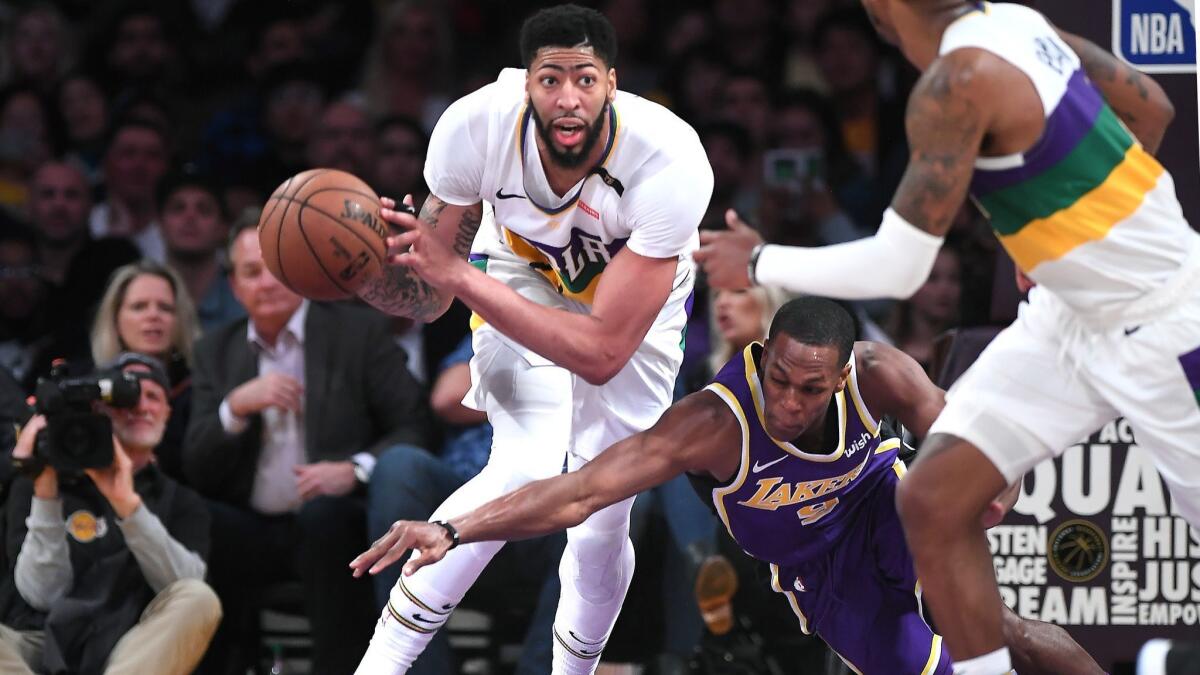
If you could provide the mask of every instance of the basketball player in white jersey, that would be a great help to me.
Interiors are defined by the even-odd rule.
[[[1115,416],[1124,415],[1170,488],[1179,513],[1200,528],[1200,237],[1183,218],[1171,177],[1153,157],[1174,110],[1157,84],[1084,39],[1058,32],[1040,13],[1020,5],[952,0],[862,0],[880,32],[924,72],[911,95],[906,119],[911,161],[877,235],[858,242],[816,249],[765,246],[735,218],[731,230],[713,237],[698,255],[716,286],[771,282],[798,291],[853,298],[910,295],[926,278],[943,237],[969,190],[1021,271],[1037,284],[1015,323],[999,335],[947,395],[948,404],[934,424],[914,469],[898,488],[898,504],[926,598],[955,661],[955,673],[995,675],[1010,670],[1010,657],[1002,642],[1000,601],[987,544],[972,527],[993,496],[1042,460],[1059,454]]]
[[[489,465],[434,512],[432,520],[443,522],[530,482],[579,468],[611,444],[652,425],[671,402],[672,386],[682,359],[682,339],[695,276],[690,256],[698,245],[697,228],[711,195],[713,175],[697,135],[687,124],[657,104],[617,90],[614,29],[601,14],[570,4],[542,10],[527,20],[521,31],[521,51],[527,70],[504,70],[497,80],[451,105],[432,133],[425,173],[431,194],[417,218],[385,208],[383,216],[404,233],[391,239],[389,274],[360,293],[370,304],[392,313],[427,318],[438,315],[455,295],[473,310],[472,387],[464,403],[486,411],[495,433]],[[568,544],[560,565],[562,592],[554,626],[554,673],[593,673],[622,603],[633,571],[634,555],[628,536],[629,499],[599,511],[568,532]],[[405,673],[503,542],[479,542],[452,549],[443,563],[399,580],[358,672]],[[446,537],[455,540],[453,527],[445,523]]]

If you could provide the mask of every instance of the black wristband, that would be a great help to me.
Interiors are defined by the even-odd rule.
[[[757,286],[758,282],[756,276],[756,268],[759,257],[766,243],[760,243],[753,248],[747,266],[747,273],[751,286]]]
[[[460,542],[459,534],[456,528],[447,521],[445,520],[440,520],[438,521],[431,521],[432,523],[441,527],[446,530],[451,539],[451,546],[446,550],[451,550],[457,547]]]

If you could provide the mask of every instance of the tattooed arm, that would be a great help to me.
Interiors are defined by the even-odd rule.
[[[974,168],[993,107],[986,102],[993,99],[989,90],[997,89],[994,79],[985,70],[995,67],[994,57],[976,49],[959,49],[935,61],[918,81],[910,96],[906,112],[906,131],[910,149],[909,163],[893,198],[892,209],[909,223],[930,234],[941,237],[948,231],[967,194]]]
[[[428,284],[407,266],[385,265],[381,277],[365,286],[358,293],[359,297],[374,307],[389,314],[410,317],[420,321],[431,321],[446,311],[453,298]],[[418,219],[431,227],[436,236],[449,244],[459,256],[466,258],[482,220],[482,202],[468,206],[454,206],[430,194],[422,207]]]
[[[1161,143],[1163,136],[1175,113],[1173,105],[1157,82],[1093,43],[1081,37],[1059,30],[1059,35],[1078,56],[1087,75],[1099,89],[1116,114],[1149,152],[1156,153]]]

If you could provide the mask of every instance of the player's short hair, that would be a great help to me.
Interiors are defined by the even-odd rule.
[[[773,340],[780,332],[803,344],[824,346],[831,345],[838,349],[840,363],[848,363],[856,337],[856,323],[850,312],[840,304],[830,299],[813,296],[805,296],[788,301],[776,313],[768,332],[768,339]]]
[[[564,4],[543,9],[528,17],[520,30],[519,47],[523,65],[528,68],[539,50],[545,47],[565,47],[590,46],[601,60],[610,67],[614,65],[617,55],[617,41],[614,27],[605,16],[598,11],[573,4]]]

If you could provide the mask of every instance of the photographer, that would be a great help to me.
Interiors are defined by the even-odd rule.
[[[161,440],[169,413],[167,376],[158,360],[139,354],[125,353],[118,357],[114,368],[133,375],[140,383],[140,395],[131,407],[104,409],[112,425],[113,464],[70,477],[42,461],[53,449],[35,441],[48,422],[40,414],[31,419],[19,436],[12,456],[37,476],[17,479],[6,506],[8,558],[16,561],[13,573],[21,611],[11,612],[5,620],[16,625],[0,625],[0,672],[147,673],[188,673],[199,663],[220,617],[220,603],[204,581],[209,540],[209,514],[199,496],[162,474],[154,464],[153,449]]]

